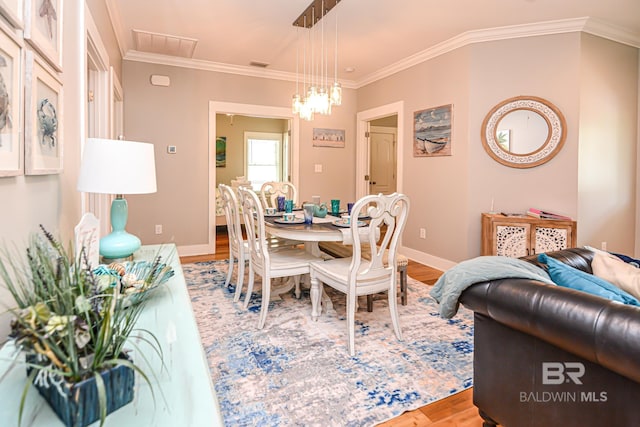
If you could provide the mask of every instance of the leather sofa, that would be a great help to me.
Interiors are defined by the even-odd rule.
[[[558,426],[640,426],[640,309],[579,291],[525,279],[501,279],[474,284],[465,290],[459,299],[461,304],[474,311],[474,378],[473,401],[478,408],[485,427],[500,425],[509,427]],[[593,253],[586,249],[573,248],[546,254],[590,274]],[[533,256],[523,258],[544,268]]]

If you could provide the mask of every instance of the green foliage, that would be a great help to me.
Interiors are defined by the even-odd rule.
[[[64,248],[54,237],[41,226],[43,234],[33,235],[26,251],[26,258],[4,252],[4,259],[0,258],[0,279],[16,301],[16,306],[9,309],[13,315],[10,338],[15,341],[16,347],[30,355],[36,356],[37,363],[27,363],[36,371],[36,376],[48,376],[53,379],[65,378],[66,382],[76,382],[92,377],[100,377],[97,372],[118,365],[126,365],[140,371],[138,367],[125,359],[125,345],[146,302],[146,298],[138,298],[133,305],[121,293],[122,287],[121,276],[104,276],[95,274],[89,267],[84,248],[75,259],[73,252]],[[146,269],[144,277],[137,277],[146,283],[157,282],[159,259],[153,262],[154,268]],[[151,333],[146,331],[140,331],[151,338],[143,338],[162,359],[159,343]],[[173,271],[167,272],[167,268],[163,263],[162,268],[163,277],[169,278]],[[106,413],[101,409],[102,422]],[[100,398],[100,404],[107,403]]]

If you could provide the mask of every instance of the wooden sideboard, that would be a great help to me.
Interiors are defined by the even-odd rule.
[[[576,221],[564,220],[541,219],[525,215],[510,215],[482,213],[481,217],[482,237],[481,255],[495,255],[513,257],[517,257],[563,249],[576,246],[577,228]]]

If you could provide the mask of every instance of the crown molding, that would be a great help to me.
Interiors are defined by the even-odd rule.
[[[588,17],[549,21],[532,24],[517,25],[478,30],[466,32],[406,58],[396,63],[381,69],[357,81],[357,89],[438,56],[470,44],[492,41],[575,32],[585,32],[635,47],[640,49],[640,36],[622,29]]]
[[[625,29],[611,25],[605,22],[590,17],[582,31],[594,35],[608,39],[619,43],[628,45],[636,48],[640,48],[640,35],[636,33],[633,33]]]
[[[557,34],[573,32],[584,32],[605,38],[634,47],[640,48],[640,35],[625,30],[588,17],[549,21],[532,24],[517,25],[485,29],[466,32],[440,43],[372,73],[359,80],[340,80],[343,87],[350,89],[357,89],[444,54],[471,44],[501,40]],[[232,74],[296,82],[296,73],[227,64],[195,59],[185,58],[142,52],[134,50],[127,50],[122,59],[126,60]],[[121,52],[124,47],[117,36]],[[114,1],[107,0],[107,6]],[[115,28],[117,26],[114,22],[114,31],[118,34]]]
[[[296,74],[289,72],[273,70],[248,66],[241,66],[195,59],[186,58],[143,52],[132,50],[128,50],[122,60],[127,60],[141,62],[201,70],[231,74],[296,82]],[[354,81],[339,80],[344,88],[355,89],[356,85]]]

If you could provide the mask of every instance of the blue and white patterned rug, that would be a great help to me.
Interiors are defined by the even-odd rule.
[[[271,302],[264,330],[257,330],[260,295],[255,293],[247,310],[233,301],[235,275],[229,288],[224,287],[228,261],[183,264],[184,274],[224,420],[226,426],[371,426],[471,387],[473,339],[472,313],[462,307],[454,319],[446,320],[439,317],[436,304],[428,295],[429,287],[409,278],[409,305],[398,307],[404,341],[398,341],[393,333],[386,299],[375,300],[373,313],[366,312],[366,302],[363,298],[356,317],[356,355],[350,358],[347,348],[347,327],[345,319],[344,295],[324,286],[335,307],[315,322],[310,318],[311,306],[307,289],[299,300],[291,294],[284,294],[282,300]],[[260,289],[259,276],[255,288]]]

